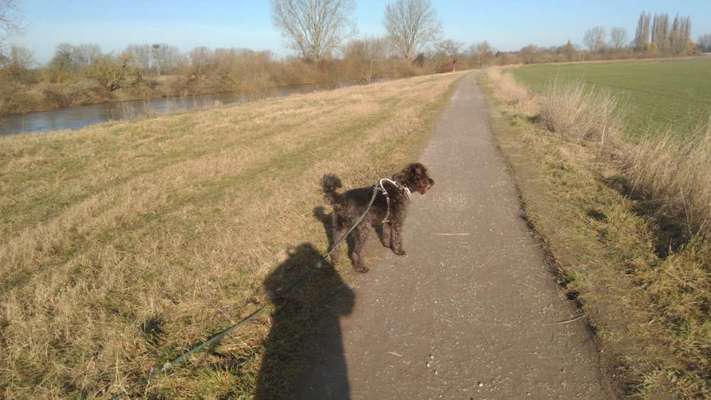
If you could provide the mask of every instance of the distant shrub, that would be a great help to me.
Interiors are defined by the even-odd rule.
[[[88,77],[93,79],[99,83],[103,88],[111,92],[118,90],[131,84],[135,79],[135,77],[138,73],[136,69],[128,64],[128,60],[105,55],[97,57],[95,61],[87,67],[84,74]]]
[[[399,78],[410,77],[418,75],[423,74],[423,68],[414,63],[404,62],[394,62],[390,77],[393,78]]]
[[[58,85],[45,85],[41,90],[42,95],[45,100],[46,105],[52,108],[58,108],[67,107],[72,104],[72,99],[65,89]]]
[[[24,86],[16,83],[6,82],[0,82],[0,115],[7,114],[20,113],[32,106],[34,102],[32,96],[28,94]]]

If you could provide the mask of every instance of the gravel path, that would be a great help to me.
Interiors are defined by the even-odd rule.
[[[414,199],[404,234],[407,256],[399,257],[376,248],[377,238],[371,237],[370,272],[355,279],[355,310],[341,321],[341,334],[324,337],[323,351],[316,355],[313,367],[303,373],[302,392],[295,397],[314,399],[605,399],[613,398],[598,368],[596,351],[582,320],[558,324],[575,316],[576,310],[559,291],[545,265],[542,250],[521,218],[517,193],[488,126],[488,111],[484,97],[476,82],[476,75],[472,74],[462,79],[436,126],[434,134],[420,160],[429,167],[436,184],[426,196]]]

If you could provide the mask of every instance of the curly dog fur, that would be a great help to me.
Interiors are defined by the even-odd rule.
[[[430,178],[426,167],[420,163],[414,163],[408,165],[400,172],[392,176],[392,180],[398,183],[400,187],[388,182],[383,183],[389,197],[389,217],[388,213],[388,204],[384,194],[378,193],[371,208],[360,225],[353,230],[347,239],[349,246],[348,254],[355,270],[362,273],[368,272],[361,253],[371,229],[377,229],[382,245],[390,249],[396,254],[401,256],[406,254],[403,246],[401,233],[410,196],[403,190],[404,186],[412,192],[418,192],[424,195],[434,184],[434,180]],[[329,174],[322,177],[322,188],[325,198],[331,205],[334,211],[331,218],[331,237],[333,241],[339,240],[366,210],[373,194],[374,186],[353,189],[340,194],[337,190],[342,187],[341,181],[337,176]],[[330,257],[334,264],[338,262],[338,253],[334,251]],[[383,222],[387,215],[389,220]]]

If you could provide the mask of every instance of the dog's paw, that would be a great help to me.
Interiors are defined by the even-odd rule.
[[[403,249],[393,249],[393,253],[399,256],[404,256],[408,253]]]
[[[355,268],[355,271],[359,273],[367,273],[369,270],[370,269],[364,266],[360,266]]]

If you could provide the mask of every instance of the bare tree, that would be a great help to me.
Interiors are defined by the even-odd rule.
[[[73,45],[66,43],[60,43],[57,47],[53,58],[50,62],[50,64],[59,64],[65,69],[77,70],[92,65],[102,54],[99,46],[95,44],[89,44]]]
[[[344,60],[349,64],[360,70],[361,79],[367,82],[371,82],[376,76],[378,72],[378,65],[388,58],[389,49],[387,40],[383,38],[367,38],[350,41],[352,42],[347,43],[343,51],[344,55]]]
[[[682,17],[676,16],[670,24],[669,14],[663,13],[654,16],[652,24],[651,39],[652,48],[661,54],[674,55],[680,55],[685,54],[691,51],[691,40],[690,35],[691,25],[691,21],[690,17]]]
[[[7,65],[15,65],[23,69],[28,69],[32,67],[35,63],[34,58],[32,53],[29,49],[22,47],[16,46],[12,46],[9,51],[7,57]]]
[[[559,48],[558,49],[558,53],[563,54],[566,60],[571,61],[577,58],[577,54],[578,52],[576,48],[569,39],[564,45]]]
[[[385,26],[389,37],[394,47],[403,59],[414,60],[420,50],[426,45],[436,40],[441,32],[441,25],[429,0],[398,0],[394,3],[391,3],[386,6],[385,17]]]
[[[166,44],[157,43],[150,45],[150,69],[154,70],[158,76],[177,68],[181,61],[181,57],[179,49],[177,47]]]
[[[135,75],[134,69],[129,66],[129,60],[126,54],[116,57],[109,55],[99,55],[87,69],[87,75],[95,80],[103,87],[109,91],[112,92],[126,86],[131,75]]]
[[[697,42],[698,49],[702,52],[711,52],[711,34],[705,34],[701,36],[700,36]]]
[[[519,54],[521,57],[524,64],[531,64],[536,62],[536,57],[540,50],[537,46],[533,44],[529,44],[519,50]]]
[[[213,63],[213,52],[208,48],[203,46],[201,47],[197,47],[192,50],[191,51],[188,56],[190,61],[191,71],[192,76],[197,77],[204,75],[210,68]]]
[[[635,49],[638,51],[647,51],[649,47],[650,43],[650,15],[644,12],[640,15],[638,23],[635,37],[634,41]]]
[[[18,82],[22,82],[27,80],[27,78],[31,76],[30,69],[34,64],[33,56],[31,51],[25,48],[16,46],[12,46],[5,57],[0,57],[0,66],[3,70],[3,74],[10,78],[11,81]]]
[[[669,18],[668,14],[661,14],[657,15],[655,14],[653,18],[651,36],[651,40],[657,51],[666,52],[670,49],[670,31]]]
[[[484,41],[471,45],[468,51],[469,55],[478,63],[479,67],[489,64],[491,60],[495,55],[494,50],[491,46],[487,41]]]
[[[670,50],[676,55],[682,55],[687,53],[690,51],[691,41],[690,35],[691,25],[691,17],[680,17],[677,15],[673,21],[671,30],[669,33],[669,37],[668,42],[670,46]]]
[[[627,36],[627,31],[623,28],[617,27],[611,29],[610,34],[610,43],[612,48],[618,50],[626,47],[628,39]]]
[[[124,54],[129,58],[131,65],[143,71],[147,71],[151,69],[152,55],[152,50],[150,45],[130,45],[124,50]]]
[[[477,58],[479,62],[479,67],[489,64],[495,55],[494,48],[485,40],[472,46],[472,48],[475,52]]]
[[[456,65],[459,59],[459,56],[464,43],[462,43],[449,39],[438,42],[436,45],[437,51],[445,56],[448,60],[452,72],[456,72]]]
[[[0,0],[0,56],[3,53],[5,41],[8,37],[11,34],[19,29],[17,10],[17,4],[16,0]]]
[[[583,41],[586,46],[592,52],[598,52],[602,51],[605,47],[606,41],[606,32],[604,27],[600,26],[597,26],[590,29],[585,33]]]
[[[354,0],[272,0],[272,17],[274,25],[281,30],[282,34],[287,40],[292,48],[298,51],[303,59],[318,62],[330,55],[333,50],[340,46],[343,40],[353,32],[353,24],[350,17],[355,7]]]
[[[100,47],[96,44],[81,44],[73,47],[72,56],[74,63],[81,67],[85,67],[93,64],[102,54]]]
[[[76,64],[73,56],[74,48],[73,46],[67,43],[60,43],[57,47],[53,56],[49,63],[49,69],[53,77],[52,81],[62,81],[68,74],[75,72],[80,68]]]

